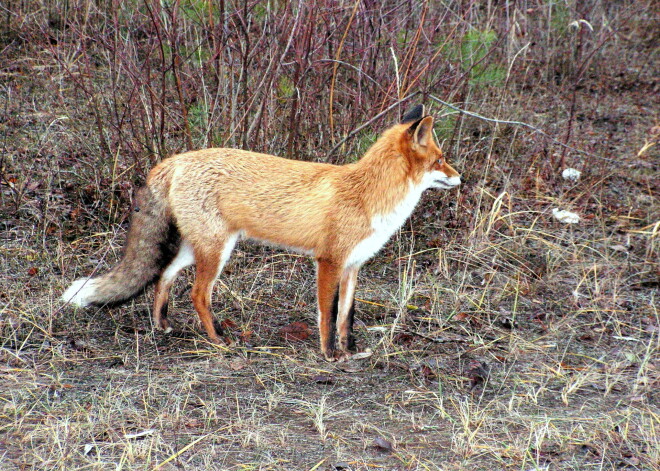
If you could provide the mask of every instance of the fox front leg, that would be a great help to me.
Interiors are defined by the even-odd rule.
[[[344,358],[350,356],[350,351],[355,349],[355,341],[352,333],[354,318],[354,298],[357,281],[358,268],[353,267],[346,268],[342,274],[338,293],[337,314],[338,348],[339,346],[340,354]]]
[[[321,350],[324,357],[327,361],[336,361],[335,350],[335,332],[337,316],[337,305],[336,301],[340,280],[340,276],[341,272],[337,264],[332,261],[321,259],[317,259],[317,290],[318,312],[318,321]]]

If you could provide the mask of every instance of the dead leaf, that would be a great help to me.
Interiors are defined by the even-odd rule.
[[[237,328],[237,325],[234,321],[230,319],[224,319],[220,324],[223,330],[226,330],[231,331]]]
[[[360,360],[368,358],[372,356],[374,352],[370,349],[366,349],[365,351],[361,352],[355,354],[350,357],[350,360]]]
[[[250,338],[252,337],[253,331],[251,330],[244,330],[246,331],[242,331],[239,335],[239,338],[245,343],[247,343]]]
[[[242,358],[236,358],[231,361],[230,360],[229,366],[232,370],[237,371],[244,369],[248,365],[248,361]]]
[[[409,344],[411,343],[413,339],[412,335],[409,334],[404,332],[400,332],[395,335],[393,339],[394,343],[399,344]]]
[[[28,275],[28,276],[32,277],[38,274],[38,268],[36,267],[32,267],[30,268],[29,268],[27,273]]]
[[[393,452],[394,448],[393,444],[389,441],[381,437],[377,437],[374,441],[373,443],[374,447],[381,451]]]
[[[431,379],[437,376],[435,372],[427,365],[423,365],[420,369],[420,371],[425,378],[427,379]]]
[[[470,390],[472,390],[480,384],[484,383],[488,380],[490,373],[490,368],[486,362],[474,361],[470,363],[470,369],[468,372],[468,377],[471,383]]]
[[[468,314],[464,312],[460,312],[454,316],[454,319],[458,321],[465,321],[470,319],[468,318],[472,317]]]
[[[335,380],[332,376],[326,375],[317,375],[313,377],[313,381],[320,384],[332,384],[336,381]]]
[[[285,340],[294,342],[303,341],[310,337],[311,333],[309,326],[303,322],[294,322],[280,329],[280,334]]]
[[[343,361],[345,362],[340,362],[336,363],[336,367],[340,370],[347,373],[354,373],[359,372],[364,370],[363,366],[359,364],[351,362],[349,362]]]

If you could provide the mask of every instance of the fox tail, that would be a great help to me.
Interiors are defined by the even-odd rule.
[[[129,300],[140,293],[143,288],[156,281],[163,270],[177,253],[180,242],[180,235],[171,216],[166,199],[156,196],[152,188],[145,186],[137,192],[137,203],[132,216],[125,247],[120,262],[108,272],[98,277],[77,279],[60,297],[64,302],[81,307],[90,305],[119,304]]]

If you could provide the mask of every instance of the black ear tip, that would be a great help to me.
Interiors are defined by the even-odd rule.
[[[402,119],[400,124],[404,124],[417,121],[423,118],[425,114],[425,108],[423,104],[418,104],[406,113]]]

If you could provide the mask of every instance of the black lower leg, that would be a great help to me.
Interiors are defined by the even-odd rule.
[[[216,319],[213,319],[213,325],[216,332],[218,336],[221,336],[225,334],[224,330],[222,326],[221,322]]]
[[[356,346],[355,339],[353,333],[354,318],[355,310],[355,301],[353,300],[348,316],[348,325],[349,329],[348,338],[348,349],[352,351],[356,350]]]
[[[331,318],[331,322],[330,335],[328,341],[328,347],[334,350],[335,348],[336,330],[336,326],[338,314],[339,296],[339,290],[337,289],[334,296],[332,304]]]
[[[168,302],[165,302],[162,307],[161,310],[161,318],[163,321],[167,321],[168,311]]]

